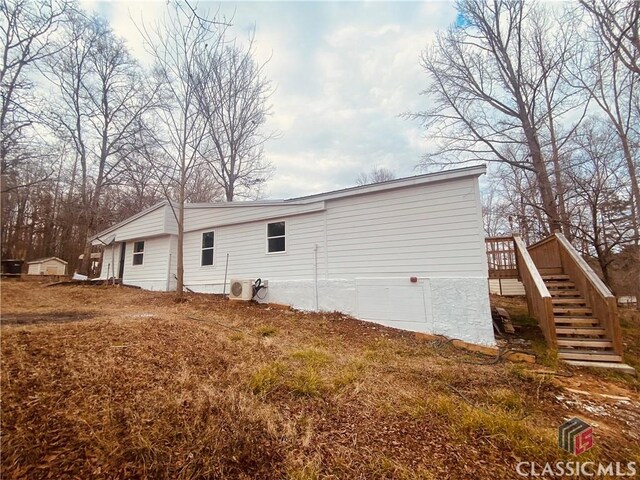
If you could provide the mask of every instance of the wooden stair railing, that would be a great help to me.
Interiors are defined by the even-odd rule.
[[[569,276],[585,299],[586,303],[592,310],[595,317],[599,319],[600,326],[604,328],[616,354],[622,356],[623,350],[621,330],[617,314],[617,302],[615,297],[582,257],[572,246],[562,233],[556,233],[550,238],[555,238],[561,265],[565,272]]]
[[[525,288],[527,301],[529,310],[537,320],[550,348],[557,349],[557,344],[556,329],[554,319],[552,297],[547,288],[526,246],[522,240],[518,235],[514,235],[514,240],[516,257],[520,279]]]

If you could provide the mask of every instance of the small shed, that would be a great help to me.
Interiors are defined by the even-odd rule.
[[[57,257],[49,257],[28,261],[28,275],[65,275],[67,268],[67,262]]]

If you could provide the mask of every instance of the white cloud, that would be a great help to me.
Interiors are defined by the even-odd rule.
[[[233,31],[243,39],[255,25],[256,55],[261,61],[269,60],[265,72],[277,87],[272,97],[273,112],[265,129],[279,131],[282,136],[266,145],[265,155],[276,165],[277,173],[266,189],[270,197],[276,198],[296,196],[353,185],[359,172],[382,166],[389,168],[399,175],[411,175],[428,143],[416,124],[398,117],[403,112],[420,109],[424,99],[418,95],[427,80],[419,65],[419,55],[439,28],[444,28],[456,18],[452,2],[326,2],[242,2],[237,4],[222,3],[219,12],[233,18]],[[135,55],[145,57],[142,43],[131,17],[151,25],[164,11],[166,4],[129,2],[125,3],[88,3],[107,16],[118,34],[126,38]]]

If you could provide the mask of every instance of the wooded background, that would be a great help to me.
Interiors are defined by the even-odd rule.
[[[273,170],[263,158],[262,145],[271,135],[263,132],[272,87],[263,74],[263,65],[254,60],[252,36],[239,41],[233,36],[230,24],[200,13],[188,3],[171,3],[163,20],[152,25],[138,24],[151,63],[146,68],[137,61],[103,18],[85,13],[77,4],[65,1],[1,0],[2,63],[0,73],[2,103],[0,112],[2,184],[2,258],[26,259],[54,255],[69,261],[70,269],[87,273],[89,254],[80,265],[77,258],[90,250],[87,237],[166,198],[171,200],[181,230],[180,216],[185,202],[205,202],[256,197]]]
[[[240,198],[258,198],[274,170],[263,154],[263,146],[275,133],[265,131],[272,87],[254,53],[252,37],[236,39],[231,23],[184,3],[170,3],[164,19],[154,25],[138,24],[150,60],[146,65],[135,59],[103,18],[88,14],[71,1],[1,0],[0,26],[2,41],[0,76],[2,100],[0,115],[2,186],[2,258],[30,259],[53,254],[70,262],[70,269],[88,270],[88,258],[80,265],[78,255],[89,252],[87,237],[163,199],[171,199],[180,232],[184,202],[229,201]],[[616,293],[640,293],[640,190],[638,179],[640,128],[640,2],[631,0],[584,0],[562,4],[506,0],[459,0],[456,24],[440,32],[420,59],[425,72],[424,111],[405,114],[424,128],[428,152],[416,167],[423,170],[484,161],[491,165],[483,193],[486,234],[497,235],[518,231],[529,244],[559,229],[597,268]],[[355,180],[358,185],[393,178],[393,172],[375,167]]]
[[[422,161],[421,166],[461,164],[476,161],[489,162],[492,166],[484,194],[485,229],[489,236],[519,232],[528,245],[559,229],[600,271],[606,283],[617,293],[640,293],[640,261],[639,238],[640,192],[638,181],[640,118],[640,2],[627,0],[583,0],[563,3],[502,0],[465,0],[458,2],[458,22],[440,34],[421,59],[429,82],[424,93],[428,109],[407,115],[421,121],[434,145]]]

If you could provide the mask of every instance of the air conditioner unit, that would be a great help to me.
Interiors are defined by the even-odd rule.
[[[241,300],[248,301],[253,298],[253,280],[236,280],[232,279],[230,283],[230,288],[229,299],[236,300]]]

